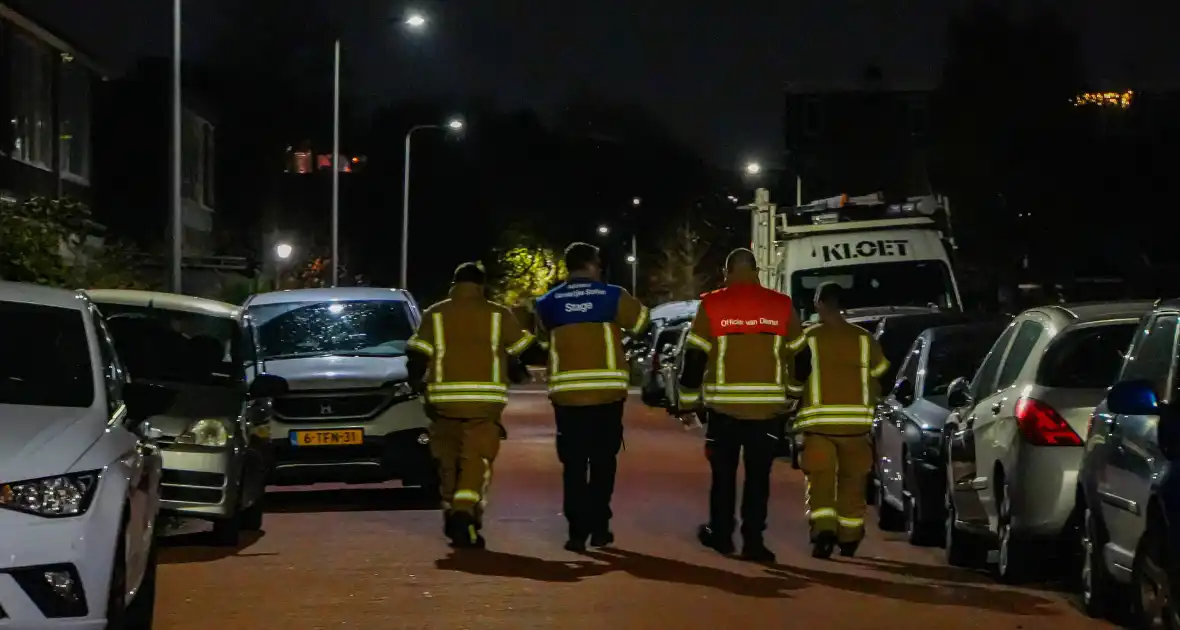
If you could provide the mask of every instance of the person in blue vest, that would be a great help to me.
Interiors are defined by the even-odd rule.
[[[577,241],[566,248],[563,258],[570,277],[536,301],[537,337],[548,351],[548,393],[555,410],[557,454],[563,466],[563,509],[569,526],[566,550],[581,551],[589,544],[600,548],[615,541],[609,526],[618,454],[622,444],[624,406],[628,393],[630,371],[624,356],[623,336],[640,336],[649,323],[648,309],[623,288],[602,282],[603,269],[598,247]]]

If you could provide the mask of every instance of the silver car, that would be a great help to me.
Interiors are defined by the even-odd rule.
[[[1140,317],[1151,308],[1151,303],[1116,302],[1070,306],[1049,306],[1031,309],[1017,316],[995,342],[971,381],[957,379],[948,390],[948,404],[956,410],[947,420],[947,503],[946,554],[950,564],[965,565],[994,559],[998,576],[1007,583],[1024,579],[1049,557],[1072,553],[1079,519],[1075,510],[1078,471],[1083,451],[1083,437],[1092,411],[1115,376],[1132,333]]]
[[[276,460],[270,482],[281,486],[323,482],[372,483],[396,480],[434,492],[438,477],[429,448],[429,421],[422,401],[408,383],[406,343],[421,321],[417,304],[409,294],[401,290],[361,287],[278,291],[252,296],[245,304],[248,319],[258,330],[259,360],[265,372],[285,378],[291,391],[275,399],[271,438]]]
[[[172,398],[165,412],[151,418],[151,425],[163,434],[156,442],[162,450],[163,466],[161,513],[212,521],[216,543],[229,546],[238,545],[240,532],[262,529],[265,483],[271,464],[267,434],[271,417],[270,397],[285,391],[283,380],[267,375],[248,374],[245,365],[254,355],[251,332],[242,320],[240,308],[231,304],[176,294],[126,290],[93,290],[86,292],[104,314],[119,352],[134,382],[145,382],[167,390]]]

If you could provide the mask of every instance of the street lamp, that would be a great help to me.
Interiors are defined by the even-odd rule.
[[[757,162],[750,162],[746,164],[745,169],[746,173],[750,175],[756,175],[761,173],[762,169],[761,165]]]
[[[404,290],[408,288],[408,283],[409,211],[411,160],[411,144],[412,134],[416,131],[424,129],[444,129],[444,125],[432,124],[412,126],[406,133],[404,143],[403,194],[400,273],[400,288]],[[461,118],[453,117],[446,123],[445,128],[455,132],[462,130],[465,125]]]
[[[340,170],[339,157],[340,127],[341,39],[337,37],[334,44],[333,105],[333,140],[332,163],[332,198],[331,221],[331,287],[338,286],[339,266],[339,176]],[[426,18],[421,13],[410,13],[403,23],[412,30],[419,31],[426,26]]]
[[[632,200],[632,206],[633,206],[637,207],[641,205],[642,201],[640,197],[633,197]]]
[[[290,244],[284,243],[280,243],[275,248],[275,255],[280,260],[286,260],[290,258],[293,252],[293,248]]]
[[[608,226],[604,225],[600,225],[599,227],[598,225],[597,232],[601,235],[605,235],[609,234],[610,230]]]
[[[635,263],[637,259],[635,255],[633,254],[628,254],[626,258],[626,260],[629,264],[633,264]]]
[[[786,170],[794,172],[796,179],[796,206],[802,206],[802,181],[801,176],[798,172],[788,168],[778,167],[771,170]],[[759,176],[763,170],[762,164],[754,161],[746,163],[744,170],[745,174],[751,176]]]

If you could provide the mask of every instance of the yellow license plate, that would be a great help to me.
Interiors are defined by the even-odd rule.
[[[290,441],[293,446],[336,446],[359,445],[363,443],[363,431],[359,429],[347,429],[343,430],[290,431]]]

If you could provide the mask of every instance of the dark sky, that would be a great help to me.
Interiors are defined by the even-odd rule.
[[[621,101],[636,101],[649,107],[681,137],[718,164],[737,164],[747,156],[770,155],[780,147],[781,92],[785,81],[852,81],[870,61],[883,67],[887,82],[933,84],[941,65],[945,21],[965,0],[557,0],[448,0],[407,5],[376,0],[290,0],[307,19],[327,19],[341,25],[345,43],[345,62],[358,79],[345,88],[372,103],[407,96],[477,92],[496,95],[506,105],[550,106],[574,89],[585,88]],[[1109,0],[1024,0],[1012,4],[1069,7],[1064,17],[1081,34],[1091,77],[1119,84],[1134,80],[1173,83],[1180,77],[1180,48],[1173,27],[1180,22],[1180,3],[1142,0],[1120,3]],[[165,54],[169,49],[171,1],[163,0],[34,0],[38,14],[118,68],[141,54]],[[218,10],[223,3],[251,0],[186,0],[186,56],[199,58],[217,33],[228,27]],[[398,18],[408,10],[421,8],[433,21],[428,32],[405,33]]]

